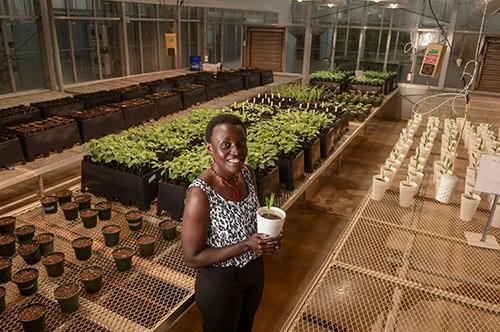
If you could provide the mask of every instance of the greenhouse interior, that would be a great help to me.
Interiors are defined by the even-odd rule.
[[[253,324],[242,327],[246,331],[306,332],[327,331],[499,331],[500,312],[500,211],[500,1],[488,0],[135,0],[4,0],[0,2],[0,288],[0,331],[150,331],[203,332],[205,320],[196,301],[195,287],[202,268],[190,267],[183,245],[193,220],[186,198],[190,184],[210,170],[230,188],[234,188],[212,168],[204,131],[211,119],[222,114],[236,115],[243,123],[248,151],[246,162],[255,170],[255,200],[269,213],[272,207],[281,213],[276,234],[282,233],[282,247],[265,256],[265,284]],[[256,213],[251,222],[256,229],[269,220]],[[241,190],[233,189],[236,204],[241,198]]]

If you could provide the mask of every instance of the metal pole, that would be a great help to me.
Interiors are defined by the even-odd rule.
[[[493,204],[488,221],[483,235],[481,239],[482,242],[485,242],[489,229],[490,229],[494,214],[495,214],[496,209],[500,195],[496,194],[494,199]]]
[[[55,70],[58,87],[60,92],[64,92],[64,86],[62,70],[57,35],[55,22],[54,15],[52,0],[47,0],[48,14],[49,21],[50,25],[50,30],[52,42],[53,53],[55,65]]]
[[[310,60],[312,32],[311,18],[312,18],[314,2],[308,2],[308,6],[306,23],[305,30],[305,36],[303,56],[302,76],[302,80],[301,82],[303,86],[307,85],[308,83]]]

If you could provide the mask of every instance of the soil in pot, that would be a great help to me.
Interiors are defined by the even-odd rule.
[[[15,228],[15,224],[16,218],[11,216],[7,216],[7,217],[0,218],[0,234],[8,234],[13,233]]]
[[[82,272],[80,274],[80,278],[83,280],[92,280],[98,277],[102,274],[102,269],[101,269],[97,267],[89,267],[89,268],[82,270]]]
[[[92,251],[92,245],[93,241],[91,238],[83,237],[75,240],[71,243],[76,255],[77,259],[81,260],[85,260],[91,257]]]
[[[26,306],[20,309],[17,316],[19,320],[22,324],[26,332],[41,332],[45,330],[45,317],[47,309],[45,305],[41,303],[34,303]]]
[[[267,212],[269,211],[265,210],[260,213],[261,216],[267,219],[274,220],[279,220],[283,218],[282,216],[278,214],[273,212],[274,211]]]
[[[54,294],[61,308],[61,311],[66,312],[72,312],[76,311],[79,307],[79,294],[80,286],[75,283],[67,283],[62,285],[55,289]]]
[[[119,239],[121,228],[120,226],[116,225],[109,225],[102,228],[102,232],[104,237],[106,246],[107,246],[111,247],[116,245],[119,243]]]
[[[43,197],[40,201],[44,209],[44,212],[47,214],[52,214],[57,212],[57,205],[58,197],[54,196],[45,196],[47,197]]]
[[[68,283],[57,288],[54,292],[54,296],[57,298],[66,298],[71,296],[77,293],[79,289],[78,285],[74,283]]]
[[[111,217],[111,211],[112,203],[110,202],[101,202],[95,205],[95,209],[99,210],[98,211],[100,221],[101,220],[109,220]]]
[[[85,228],[92,228],[96,226],[97,224],[97,216],[99,212],[98,210],[94,209],[86,209],[81,211],[80,215]]]
[[[25,282],[33,279],[38,276],[38,270],[31,268],[27,269],[25,269],[18,272],[14,275],[13,280],[13,281],[18,283],[21,282]]]
[[[91,206],[91,196],[89,195],[80,195],[75,198],[75,202],[81,203],[80,204],[80,211],[85,209],[89,209]]]
[[[16,250],[15,245],[15,236],[11,234],[8,234],[0,236],[0,256],[4,256],[9,257],[14,255]]]
[[[79,275],[84,285],[85,289],[87,293],[95,293],[101,290],[102,286],[102,277],[103,271],[101,267],[97,266],[92,266],[82,270]]]
[[[143,235],[137,239],[137,242],[141,244],[149,244],[154,242],[155,241],[155,237],[151,235]]]
[[[0,258],[0,284],[5,283],[11,280],[12,278],[12,259],[7,257],[2,257],[4,258]]]
[[[131,211],[125,214],[125,216],[129,226],[130,230],[135,231],[140,230],[142,227],[142,221],[143,213],[140,211]]]
[[[64,214],[66,220],[74,220],[78,218],[78,213],[80,204],[76,202],[67,202],[62,205],[61,208],[63,210]]]
[[[38,279],[39,273],[37,269],[33,268],[28,268],[19,271],[13,275],[12,281],[17,285],[20,293],[24,296],[28,296],[33,294],[37,292],[38,288]]]
[[[176,238],[176,230],[177,222],[173,220],[167,220],[162,222],[158,225],[162,233],[163,238],[168,241],[172,240]]]
[[[44,266],[49,277],[56,277],[61,276],[64,272],[64,261],[65,257],[64,253],[60,252],[54,252],[44,256],[42,259],[42,263]]]
[[[113,256],[116,258],[124,258],[129,257],[133,255],[133,251],[131,249],[125,248],[118,248],[113,252]]]
[[[60,207],[63,203],[70,202],[72,197],[72,191],[67,189],[68,190],[63,190],[56,192],[55,196],[59,197],[58,198],[59,203]]]
[[[42,256],[54,251],[54,241],[55,235],[52,233],[42,233],[34,237],[35,241],[39,242],[40,246],[40,251]]]
[[[142,257],[148,257],[154,254],[154,244],[156,240],[156,236],[149,234],[144,234],[137,239],[137,241],[139,248],[139,252]]]
[[[35,231],[35,226],[29,225],[25,226],[22,226],[17,228],[14,232],[14,233],[17,237],[19,243],[22,243],[30,240],[33,239]]]
[[[132,262],[133,250],[129,248],[125,247],[121,248],[118,248],[114,250],[112,254],[115,261],[116,267],[118,271],[127,271],[131,269],[132,267]]]
[[[40,260],[41,256],[39,248],[39,243],[36,241],[32,240],[22,244],[19,246],[17,251],[20,256],[24,259],[26,263],[30,265],[38,263]]]

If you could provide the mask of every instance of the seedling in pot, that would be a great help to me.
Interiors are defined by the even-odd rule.
[[[449,159],[447,159],[446,162],[446,164],[444,164],[444,159],[443,162],[443,167],[440,171],[442,175],[447,174],[447,172],[451,170],[453,166],[453,163],[449,161],[451,160]],[[446,155],[445,158],[446,160]]]
[[[410,186],[412,185],[410,184],[411,182],[411,177],[409,173],[407,173],[407,185]]]
[[[385,178],[387,177],[385,177],[383,169],[381,171],[381,177],[384,182],[385,180]]]
[[[394,158],[396,161],[401,154],[399,151],[400,150],[394,147],[392,150],[393,152]]]
[[[272,193],[270,199],[266,197],[265,200],[266,205],[268,209],[268,219],[270,215],[271,208],[274,202],[275,193]]]

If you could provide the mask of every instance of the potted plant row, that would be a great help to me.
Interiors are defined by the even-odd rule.
[[[0,168],[4,167],[10,169],[14,168],[15,164],[18,162],[25,164],[26,160],[24,156],[20,142],[16,135],[9,132],[5,132],[0,134]]]
[[[167,91],[157,92],[145,97],[150,100],[154,101],[156,107],[157,117],[165,116],[173,114],[183,109],[181,94],[177,92]]]
[[[8,127],[15,126],[22,124],[41,120],[41,115],[40,111],[37,107],[31,106],[19,105],[19,106],[2,109],[0,111],[0,133],[5,132]]]
[[[145,85],[135,84],[137,85],[132,85],[119,88],[111,90],[111,91],[115,91],[119,93],[121,96],[121,101],[124,101],[132,99],[140,98],[148,95],[151,94],[151,90],[149,86]]]
[[[63,116],[70,113],[82,110],[86,108],[86,101],[82,99],[75,97],[67,97],[63,98],[36,103],[32,103],[31,106],[37,107],[40,111],[43,118],[47,118],[55,116]]]
[[[81,135],[83,142],[87,142],[94,138],[98,139],[105,135],[108,135],[112,133],[118,133],[125,128],[124,118],[120,108],[110,105],[105,105],[103,106],[99,106],[89,109],[79,111],[68,114],[66,116],[75,120],[78,124],[79,131]]]
[[[156,107],[154,102],[148,99],[140,98],[128,100],[116,103],[110,105],[111,107],[115,107],[122,111],[125,124],[125,127],[128,128],[158,117],[156,111]]]

